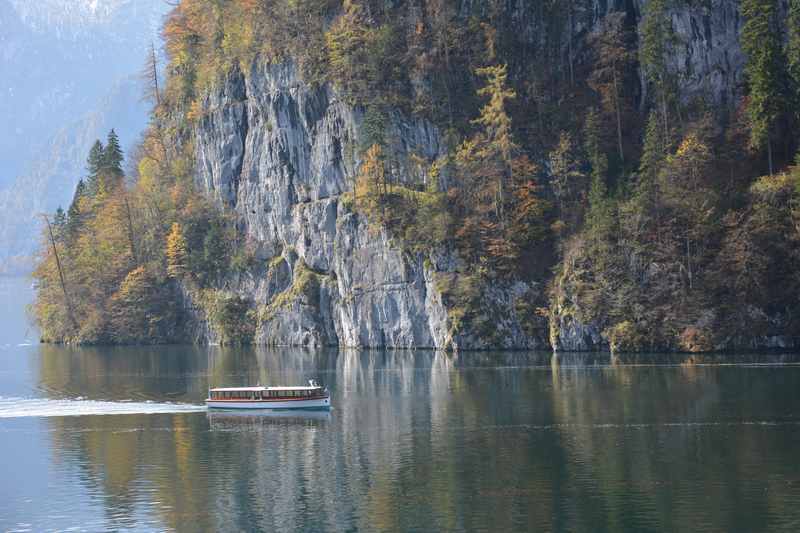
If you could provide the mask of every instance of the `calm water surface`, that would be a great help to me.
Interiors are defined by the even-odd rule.
[[[800,531],[800,415],[800,368],[794,357],[757,355],[729,359],[640,356],[613,362],[601,357],[500,353],[453,356],[423,352],[349,352],[175,347],[72,349],[32,344],[21,310],[31,291],[25,281],[0,279],[0,508],[0,530],[101,529],[162,530],[318,530],[763,531]],[[200,404],[209,385],[298,383],[314,376],[333,389],[333,412],[290,415],[207,413]]]

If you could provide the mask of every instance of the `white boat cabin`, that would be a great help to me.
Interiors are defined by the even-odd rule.
[[[213,388],[209,390],[209,399],[214,400],[261,400],[291,398],[311,398],[320,397],[325,395],[324,388],[317,386],[310,386],[306,387],[247,387],[225,388]]]

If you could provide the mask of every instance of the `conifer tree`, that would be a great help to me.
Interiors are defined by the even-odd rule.
[[[788,33],[786,47],[786,54],[788,65],[788,71],[792,82],[793,98],[793,102],[796,116],[795,118],[796,124],[800,124],[800,0],[790,0],[787,22]]]
[[[741,46],[747,57],[745,69],[749,91],[747,102],[747,110],[750,132],[750,143],[755,148],[766,148],[768,156],[769,174],[773,175],[773,140],[777,124],[786,110],[787,77],[781,43],[776,18],[777,12],[775,0],[741,0],[741,11],[745,21],[741,35]]]
[[[54,213],[53,221],[53,225],[59,228],[63,228],[66,223],[66,215],[64,211],[60,205]]]
[[[669,0],[652,0],[645,4],[642,23],[642,38],[640,50],[640,62],[644,73],[648,81],[653,85],[660,110],[665,138],[669,131],[668,108],[669,102],[674,96],[674,82],[667,67],[667,61],[670,45],[675,38],[670,16],[668,16]]]
[[[109,174],[112,178],[119,178],[123,176],[122,163],[124,158],[117,134],[115,133],[114,129],[111,129],[108,135],[106,145],[103,154],[103,170]]]
[[[591,108],[587,114],[584,125],[584,149],[588,157],[592,170],[592,181],[599,180],[603,182],[603,187],[605,188],[606,175],[608,168],[608,162],[607,157],[602,149],[599,114],[595,108]]]
[[[607,166],[607,157],[602,151],[600,144],[600,128],[598,112],[593,108],[588,111],[584,126],[584,148],[591,166],[590,187],[588,197],[589,208],[587,214],[586,221],[591,236],[601,240],[607,237],[612,225],[612,219],[611,202],[608,196],[606,180]]]
[[[577,224],[580,202],[585,199],[586,185],[586,177],[582,169],[582,164],[576,156],[576,148],[569,133],[562,132],[557,145],[549,154],[549,162],[552,178],[551,182],[554,193],[558,202],[561,220],[572,225]]]
[[[90,150],[87,162],[87,171],[86,192],[91,196],[96,195],[100,188],[101,175],[104,168],[104,157],[105,157],[103,144],[97,139]]]
[[[657,113],[652,110],[648,117],[645,133],[642,155],[640,159],[639,171],[640,175],[639,184],[641,185],[654,183],[660,166],[668,151],[667,140],[663,135],[663,130],[659,127]]]
[[[72,239],[76,236],[82,222],[82,216],[80,204],[82,198],[87,194],[86,189],[86,183],[81,179],[78,183],[75,190],[72,201],[67,212],[67,218],[66,229],[68,237]]]

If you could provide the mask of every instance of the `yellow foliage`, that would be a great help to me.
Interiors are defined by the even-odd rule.
[[[179,279],[185,276],[188,271],[188,246],[182,230],[181,226],[178,222],[174,222],[166,241],[167,272],[169,276]]]
[[[710,155],[709,147],[699,139],[696,133],[690,133],[683,139],[676,152],[676,156],[683,159],[692,160],[699,158],[707,159]]]

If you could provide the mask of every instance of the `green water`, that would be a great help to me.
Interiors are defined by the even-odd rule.
[[[425,352],[349,352],[181,347],[76,349],[26,344],[18,322],[3,320],[0,372],[0,530],[31,529],[135,530],[396,531],[795,531],[800,530],[800,463],[795,459],[800,438],[800,368],[794,357],[756,354],[734,358],[699,358],[691,365],[682,357],[639,356],[614,361],[598,356],[552,357],[548,354],[493,353],[455,356]],[[334,408],[330,413],[280,414],[208,413],[199,405],[209,385],[298,383],[314,377],[331,387]],[[4,287],[16,302],[25,300],[26,286]]]

